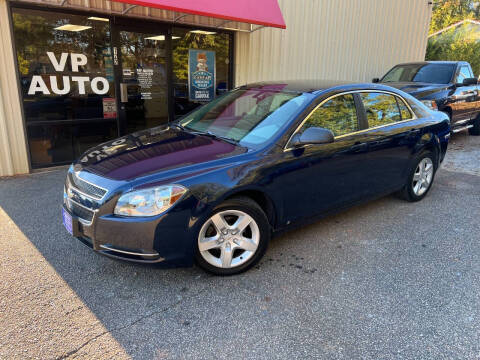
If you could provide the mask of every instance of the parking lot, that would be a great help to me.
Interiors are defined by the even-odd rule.
[[[80,358],[193,359],[300,358],[353,359],[478,359],[480,349],[480,138],[460,133],[452,137],[450,149],[429,195],[421,203],[408,203],[391,196],[353,208],[300,229],[290,231],[275,238],[260,265],[241,276],[221,278],[209,275],[197,268],[166,269],[117,261],[100,256],[69,236],[62,226],[59,210],[65,173],[64,169],[0,180],[0,359],[28,358],[49,359]]]

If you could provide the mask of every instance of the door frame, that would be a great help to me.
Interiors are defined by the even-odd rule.
[[[119,32],[124,31],[145,34],[152,34],[152,28],[155,32],[165,36],[166,67],[167,69],[167,105],[168,123],[172,119],[171,115],[174,105],[171,100],[172,96],[173,86],[171,79],[173,71],[172,67],[171,44],[171,27],[167,24],[148,21],[142,21],[140,26],[138,19],[122,18],[114,17],[111,22],[111,43],[114,68],[115,87],[119,136],[126,135],[127,123],[128,120],[124,103],[121,100],[121,84],[123,79],[122,56]]]

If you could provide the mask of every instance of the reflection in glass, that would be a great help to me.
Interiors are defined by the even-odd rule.
[[[168,113],[167,74],[165,40],[165,35],[160,34],[148,34],[126,31],[120,31],[120,36],[123,84],[126,86],[128,98],[125,104],[127,120],[127,133],[130,133],[163,124],[168,122]]]
[[[175,116],[177,117],[187,113],[202,104],[190,102],[188,98],[188,49],[199,49],[215,51],[216,67],[216,96],[221,95],[231,88],[229,81],[231,36],[227,33],[197,30],[175,28],[172,36],[174,93],[175,101]]]
[[[238,89],[219,97],[208,104],[194,111],[181,120],[180,124],[187,129],[205,133],[209,133],[238,142],[243,145],[255,148],[259,147],[272,138],[294,118],[307,102],[312,100],[311,95],[277,91],[269,88],[264,89],[256,88],[252,89]]]
[[[331,130],[335,136],[341,136],[358,130],[358,124],[354,99],[351,94],[337,96],[335,97],[325,103],[313,113],[303,126],[301,130],[302,132],[309,127],[319,127]]]
[[[117,136],[118,132],[116,119],[117,115],[114,86],[113,65],[110,47],[110,31],[108,19],[98,20],[84,16],[29,9],[13,8],[13,31],[29,146],[32,164],[34,168],[68,163],[81,154],[84,149]]]
[[[367,116],[369,127],[374,127],[389,124],[401,120],[401,116],[399,110],[396,99],[393,95],[382,93],[375,93],[361,93],[361,96]]]
[[[117,128],[116,121],[106,122],[100,126],[95,122],[89,121],[72,125],[71,123],[59,124],[58,123],[41,125],[37,124],[27,127],[27,133],[29,140],[29,146],[31,157],[32,167],[36,168],[50,164],[66,164],[71,163],[72,159],[77,158],[88,149],[94,146],[107,141],[117,136]]]
[[[402,120],[406,120],[414,118],[411,112],[405,103],[402,99],[397,97],[397,102],[400,109],[401,115]]]
[[[396,66],[392,69],[382,78],[381,82],[422,82],[427,83],[448,84],[452,78],[456,66],[452,64],[440,64],[428,63],[426,64],[408,64]]]

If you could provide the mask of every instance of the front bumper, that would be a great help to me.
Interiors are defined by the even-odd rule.
[[[147,263],[157,263],[166,260],[158,252],[153,249],[154,239],[154,232],[149,238],[148,233],[149,224],[129,224],[126,226],[121,226],[118,222],[101,219],[97,222],[95,218],[89,223],[74,215],[64,203],[63,208],[72,218],[72,235],[78,239],[83,243],[97,252],[107,256],[123,260]],[[97,236],[97,229],[99,232]]]
[[[108,190],[101,198],[94,198],[90,193],[86,193],[87,188],[79,184],[79,176],[69,172],[65,186],[63,209],[72,217],[72,235],[97,252],[110,257],[131,261],[146,263],[155,263],[166,262],[186,266],[193,264],[192,228],[189,226],[193,199],[184,201],[169,212],[153,217],[120,217],[113,214],[117,199],[124,189],[118,190],[118,184],[103,184],[101,179],[91,178],[92,174],[87,174],[89,180],[93,183],[101,183]],[[74,180],[72,176],[77,176]]]

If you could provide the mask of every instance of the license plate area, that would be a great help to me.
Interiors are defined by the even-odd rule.
[[[72,236],[78,236],[78,220],[71,215],[66,209],[62,207],[62,221],[65,228]]]

